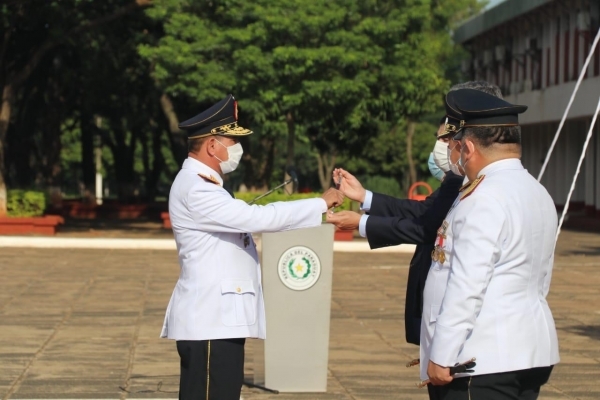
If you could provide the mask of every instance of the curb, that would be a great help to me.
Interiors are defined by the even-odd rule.
[[[176,246],[175,241],[171,239],[149,239],[127,238],[68,238],[46,237],[0,236],[0,247],[35,248],[60,248],[83,249],[106,249],[157,250],[167,250],[176,251]],[[355,241],[335,241],[333,248],[334,252],[366,252],[389,253],[399,253],[410,254],[414,253],[416,245],[406,245],[406,244],[371,250],[367,241],[361,240]],[[261,247],[261,242],[259,238],[255,238],[259,252]]]

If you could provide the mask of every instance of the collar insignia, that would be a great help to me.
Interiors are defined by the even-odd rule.
[[[209,182],[213,183],[219,186],[221,186],[220,182],[212,175],[208,176],[201,173],[197,174],[202,178]]]
[[[461,200],[469,196],[483,180],[485,177],[485,175],[481,175],[473,181],[466,184],[461,187],[459,191],[461,194],[460,200],[461,198]]]

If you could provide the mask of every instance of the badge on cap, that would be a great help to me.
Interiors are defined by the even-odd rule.
[[[179,124],[179,128],[187,132],[188,139],[194,139],[214,135],[230,136],[233,137],[250,135],[252,131],[242,127],[237,124],[238,118],[238,111],[237,102],[231,93],[226,98],[215,104],[208,109],[197,115]]]
[[[456,132],[453,139],[457,140],[461,139],[464,132],[463,128],[470,127],[516,126],[519,126],[518,115],[526,111],[528,107],[523,105],[514,105],[493,95],[478,90],[470,89],[460,89],[447,93],[445,100],[445,106],[448,118],[446,125],[446,133]]]

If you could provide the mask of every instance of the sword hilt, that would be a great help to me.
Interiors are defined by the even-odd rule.
[[[474,357],[469,360],[465,362],[459,364],[459,363],[455,364],[453,367],[449,367],[451,377],[452,376],[459,373],[474,372],[473,368],[476,366],[476,358]],[[426,386],[430,383],[430,379],[426,379],[416,384],[416,388],[422,388]]]
[[[415,366],[420,364],[420,359],[416,358],[418,359],[414,359],[407,363],[406,366],[407,368]]]

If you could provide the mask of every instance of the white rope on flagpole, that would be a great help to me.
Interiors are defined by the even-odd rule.
[[[600,28],[594,40],[587,58],[584,64],[577,82],[568,104],[566,109],[560,122],[559,126],[549,149],[537,179],[539,183],[542,178],[554,148],[558,139],[560,133],[573,102],[582,80],[586,72],[591,59],[594,53],[595,48],[597,44],[600,39]]]
[[[577,167],[570,190],[568,194],[564,208],[559,222],[556,237],[557,241],[561,230],[561,227],[563,223],[568,210],[570,199],[575,188],[576,183],[578,175],[580,171],[582,163],[585,158],[587,148],[593,134],[593,132],[598,115],[600,111],[600,98],[594,115],[591,124],[586,140],[584,144],[582,153],[578,163]]]

